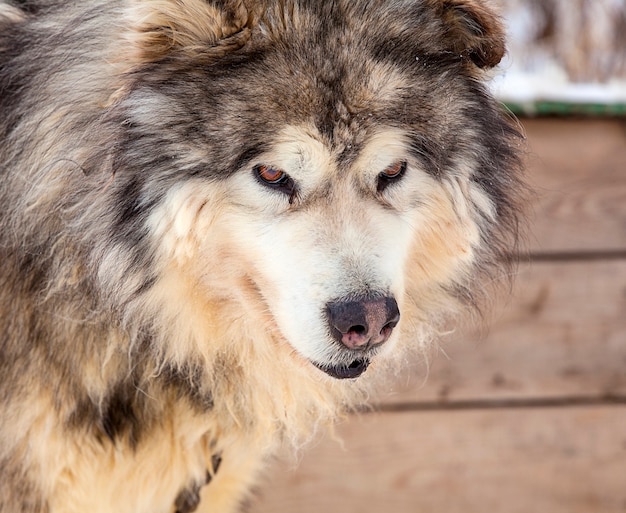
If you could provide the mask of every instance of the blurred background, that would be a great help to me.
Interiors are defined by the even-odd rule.
[[[326,438],[305,452],[299,465],[277,462],[250,507],[251,513],[364,513],[375,512],[412,513],[430,512],[445,513],[626,513],[626,0],[497,0],[509,26],[509,54],[497,71],[492,86],[497,95],[520,119],[528,138],[528,180],[534,188],[528,254],[523,256],[515,286],[507,304],[497,309],[487,333],[458,332],[445,338],[428,363],[418,362],[402,380],[403,386],[377,402],[376,412],[353,416],[336,430],[343,443]]]

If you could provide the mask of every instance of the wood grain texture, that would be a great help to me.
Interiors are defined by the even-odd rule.
[[[454,334],[441,341],[441,351],[433,351],[429,365],[417,362],[399,381],[394,394],[380,394],[380,402],[462,401],[570,397],[580,398],[626,396],[626,259],[613,261],[571,262],[546,262],[522,265],[510,302],[495,318],[493,323],[484,334]]]
[[[527,135],[529,151],[527,161],[530,182],[534,190],[533,210],[529,250],[536,253],[557,252],[626,251],[626,121],[617,119],[592,120],[552,119],[527,119],[522,123]]]
[[[409,513],[524,513],[533,512],[566,513],[624,513],[626,507],[626,407],[535,409],[506,409],[494,411],[416,412],[362,416],[340,427],[339,434],[344,440],[343,449],[336,441],[325,440],[305,457],[296,471],[285,465],[276,465],[260,499],[253,504],[250,513],[369,513],[378,512]]]

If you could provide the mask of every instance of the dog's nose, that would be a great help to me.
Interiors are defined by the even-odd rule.
[[[382,344],[387,341],[400,318],[400,314],[397,303],[393,297],[332,302],[327,305],[327,314],[331,332],[334,338],[350,349],[364,349]]]

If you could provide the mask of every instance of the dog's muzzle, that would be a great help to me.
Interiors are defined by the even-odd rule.
[[[331,335],[338,342],[355,358],[346,365],[330,366],[316,365],[322,370],[331,376],[338,379],[355,378],[361,375],[367,368],[369,364],[369,356],[378,347],[387,341],[400,318],[400,313],[396,300],[392,297],[366,298],[332,302],[327,305],[326,314]]]

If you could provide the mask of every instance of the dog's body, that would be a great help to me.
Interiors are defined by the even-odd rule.
[[[200,511],[235,512],[268,457],[282,444],[298,445],[322,425],[362,402],[409,348],[423,346],[443,317],[476,302],[475,282],[495,268],[515,235],[519,167],[515,147],[516,133],[480,81],[484,69],[496,65],[504,51],[499,21],[475,0],[280,0],[263,2],[186,0],[0,1],[0,497],[0,513],[162,513]]]

